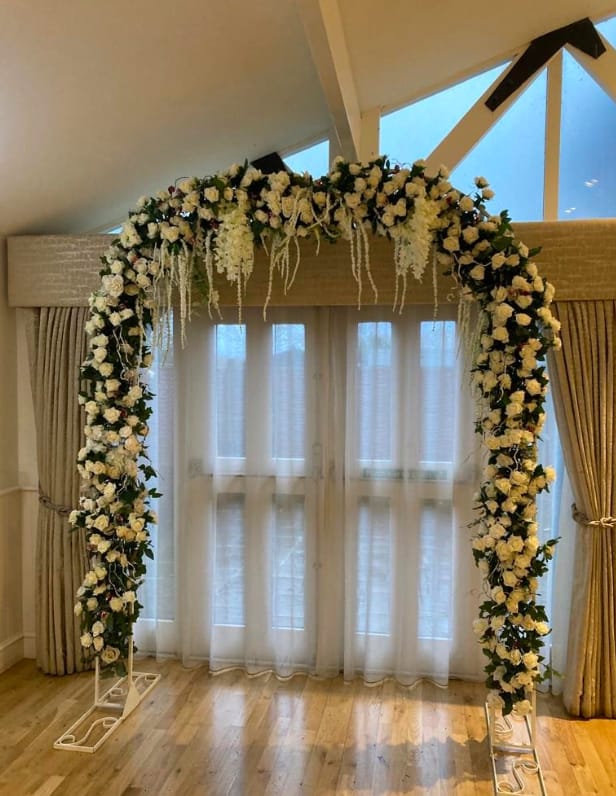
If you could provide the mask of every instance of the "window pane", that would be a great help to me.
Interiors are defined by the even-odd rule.
[[[507,66],[501,65],[489,71],[480,74],[417,102],[383,116],[380,127],[380,150],[393,161],[408,164],[428,156],[504,70]]]
[[[421,378],[420,412],[421,422],[419,426],[421,435],[420,452],[420,463],[452,462],[454,454],[456,413],[452,409],[452,387],[455,382],[456,337],[454,321],[437,322],[427,321],[420,324],[420,356]]]
[[[216,327],[216,373],[217,395],[217,456],[240,458],[245,456],[245,423],[244,410],[246,351],[246,333],[244,325],[225,325],[221,324]]]
[[[305,574],[304,496],[278,495],[274,498],[274,533],[272,555],[273,559],[272,570],[272,600],[273,612],[272,623],[275,628],[304,629]]]
[[[360,460],[391,460],[393,456],[392,445],[392,429],[393,413],[392,404],[394,392],[392,361],[392,326],[389,322],[358,323],[356,375],[357,393],[357,431],[359,456]]]
[[[560,219],[610,217],[616,215],[616,161],[614,157],[614,130],[616,126],[616,104],[577,63],[568,53],[564,53],[563,76],[563,95],[561,127],[559,214]]]
[[[546,70],[543,71],[457,167],[452,172],[451,181],[456,188],[469,193],[474,190],[474,177],[486,176],[497,195],[489,205],[496,212],[507,208],[514,221],[542,220],[543,215],[545,136]]]
[[[451,603],[453,584],[452,580],[453,558],[452,527],[452,510],[451,503],[447,501],[425,501],[422,506],[420,536],[419,598],[418,602],[419,610],[418,633],[421,638],[447,638],[451,637],[450,619],[452,611]]]
[[[218,625],[232,625],[241,626],[245,625],[244,600],[245,545],[244,540],[244,495],[218,495],[216,509],[215,576],[214,603],[214,623]]]
[[[272,454],[274,458],[288,458],[303,459],[305,444],[305,327],[301,324],[277,324],[273,326],[272,377],[272,427],[273,431]]]
[[[386,635],[391,632],[391,601],[392,559],[389,500],[385,498],[362,498],[359,505],[358,542],[357,605],[357,632]]]
[[[616,16],[594,26],[604,36],[613,47],[616,46]]]
[[[306,171],[314,177],[320,177],[326,175],[329,171],[329,142],[327,140],[284,157],[285,164],[293,171],[300,174]]]

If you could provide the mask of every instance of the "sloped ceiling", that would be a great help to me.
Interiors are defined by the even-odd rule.
[[[328,134],[332,118],[304,24],[306,6],[319,0],[175,0],[172,4],[151,0],[88,2],[81,0],[42,0],[16,3],[11,0],[0,0],[2,23],[0,30],[0,234],[60,233],[93,230],[121,219],[140,194],[155,192],[183,176],[212,173],[246,157],[250,160],[273,151],[285,151]],[[391,107],[425,94],[522,48],[531,38],[585,16],[600,19],[616,11],[616,0],[553,0],[543,3],[521,0],[515,3],[471,4],[457,0],[434,0],[430,3],[399,0],[337,0],[345,36],[336,46],[346,47],[356,99],[362,112],[376,106]]]

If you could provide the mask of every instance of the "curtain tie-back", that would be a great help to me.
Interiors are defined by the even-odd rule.
[[[63,516],[68,516],[71,512],[73,508],[60,505],[54,504],[50,497],[44,494],[40,486],[39,487],[39,495],[38,499],[40,504],[49,509],[58,513]]]
[[[572,518],[578,523],[586,526],[612,528],[616,527],[616,517],[605,517],[595,520],[591,520],[582,512],[578,509],[575,503],[572,506]]]

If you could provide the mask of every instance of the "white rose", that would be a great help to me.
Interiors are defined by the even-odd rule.
[[[163,222],[160,226],[161,237],[169,242],[173,242],[177,241],[180,235],[180,231],[178,227],[170,225],[166,222]]]
[[[87,648],[89,648],[92,644],[93,640],[92,635],[88,632],[80,636],[80,640],[82,647]]]
[[[121,384],[119,380],[114,378],[115,379],[107,379],[105,382],[105,389],[108,394],[117,392],[120,388]]]
[[[75,616],[79,616],[82,614],[83,610],[83,606],[81,602],[79,602],[74,605],[74,612]]]
[[[477,265],[469,271],[469,276],[475,280],[480,281],[484,279],[485,269],[483,265]]]
[[[102,662],[107,665],[112,663],[116,661],[120,656],[120,652],[116,647],[106,646],[102,651],[100,657]]]
[[[110,423],[116,423],[119,419],[121,415],[120,411],[114,407],[108,407],[103,414],[103,417]]]
[[[528,295],[522,294],[515,298],[515,302],[521,309],[525,309],[529,307],[532,303],[532,297]]]
[[[443,241],[443,246],[447,251],[454,252],[459,250],[459,241],[457,237],[447,236]]]
[[[471,212],[474,208],[474,202],[470,196],[466,195],[461,198],[459,202],[459,208],[464,212]]]
[[[497,631],[501,629],[504,625],[505,620],[503,616],[495,616],[490,619],[490,624],[493,630]]]
[[[504,603],[506,599],[506,596],[501,586],[499,586],[492,588],[491,593],[492,599],[498,604]]]
[[[532,652],[528,652],[523,655],[522,659],[527,669],[533,669],[537,667],[539,661],[538,656]]]
[[[141,450],[141,445],[138,439],[133,435],[125,439],[124,448],[130,453],[135,454]]]
[[[493,255],[491,259],[492,267],[497,269],[504,265],[506,261],[506,256],[500,252]]]
[[[108,528],[109,522],[107,515],[101,514],[96,519],[93,524],[97,530],[104,531]]]
[[[96,598],[94,597],[89,597],[86,603],[86,606],[88,611],[95,611],[98,606],[98,602]]]
[[[122,610],[124,606],[124,601],[119,597],[112,597],[109,602],[109,605],[112,611],[118,612]]]
[[[92,634],[95,636],[101,635],[104,631],[104,626],[102,622],[101,621],[97,621],[93,624],[92,629]]]
[[[506,495],[511,491],[511,483],[509,479],[503,478],[499,478],[494,481],[495,488],[501,492]]]
[[[528,314],[524,313],[517,313],[515,316],[516,322],[521,326],[528,326],[531,322],[531,318]]]
[[[500,325],[504,324],[511,316],[514,312],[514,310],[509,304],[502,302],[495,308],[492,316],[495,324]]]
[[[102,278],[102,286],[104,291],[109,295],[116,298],[122,295],[124,291],[124,278],[119,274],[114,274],[112,275],[107,275]]]
[[[506,570],[503,574],[503,581],[507,587],[512,587],[517,584],[518,580],[517,576],[510,570]]]
[[[103,362],[99,367],[99,371],[102,377],[106,378],[112,375],[113,371],[113,365],[107,362]]]

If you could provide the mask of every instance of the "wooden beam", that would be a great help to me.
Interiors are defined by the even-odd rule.
[[[379,156],[380,140],[380,127],[381,109],[377,107],[361,113],[361,124],[360,147],[359,156],[362,163],[366,163],[374,159]]]
[[[616,50],[602,35],[600,37],[605,47],[605,51],[600,57],[596,58],[591,57],[573,46],[567,45],[566,49],[571,55],[591,76],[606,93],[616,102]]]
[[[349,160],[358,160],[360,151],[361,125],[361,114],[341,16],[337,0],[299,0],[300,14],[312,56],[327,103],[333,126],[332,145],[338,151],[331,154],[340,154]]]
[[[491,85],[466,114],[428,157],[427,162],[428,170],[433,171],[443,164],[453,170],[494,125],[498,120],[515,102],[536,76],[534,74],[525,81],[503,102],[493,111],[488,109],[485,103],[496,87],[500,85],[504,75],[499,75]],[[507,73],[515,66],[515,62],[507,68]]]
[[[563,61],[562,50],[555,55],[548,67],[547,80],[546,109],[545,144],[544,184],[544,221],[556,221],[558,217],[559,185],[561,109],[562,101],[562,65]]]

